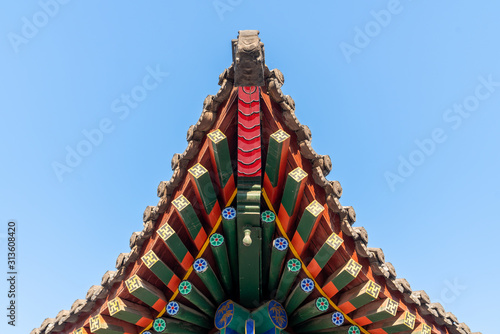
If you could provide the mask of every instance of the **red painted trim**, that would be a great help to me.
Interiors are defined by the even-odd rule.
[[[237,133],[238,139],[237,171],[239,177],[256,177],[261,176],[262,163],[261,152],[261,136],[260,113],[260,88],[255,86],[250,87],[238,87],[238,129]]]

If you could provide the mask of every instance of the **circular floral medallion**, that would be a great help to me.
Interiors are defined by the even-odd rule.
[[[179,285],[178,289],[179,291],[182,295],[186,295],[190,293],[192,290],[192,284],[188,281],[182,281]]]
[[[166,327],[166,323],[164,319],[160,318],[156,318],[153,324],[153,326],[154,330],[161,333],[162,332],[164,331]]]
[[[274,222],[275,218],[275,214],[272,211],[268,210],[266,211],[264,211],[261,215],[261,220],[264,222],[269,223]]]
[[[314,288],[314,283],[312,279],[308,278],[304,278],[301,282],[301,287],[303,291],[307,292],[311,292]]]
[[[207,269],[208,268],[208,264],[206,260],[202,258],[198,258],[193,264],[193,267],[196,272],[201,273],[205,272]]]
[[[360,334],[360,329],[356,326],[351,326],[348,331],[349,334]]]
[[[344,315],[340,312],[334,312],[332,315],[332,322],[337,326],[341,326],[344,322]]]
[[[222,217],[227,220],[231,220],[235,218],[236,216],[236,210],[232,207],[226,207],[222,212]]]
[[[286,250],[288,247],[288,242],[285,238],[281,237],[279,237],[274,240],[274,247],[279,250],[282,251]]]
[[[285,310],[281,304],[274,300],[269,301],[268,309],[269,315],[274,325],[280,329],[284,329],[286,328],[288,323],[287,314]]]
[[[224,238],[221,234],[215,233],[210,237],[210,242],[212,246],[217,247],[223,244],[224,240]]]
[[[215,315],[215,325],[218,330],[222,329],[228,326],[229,324],[232,320],[234,313],[234,305],[232,301],[228,300],[219,305]]]
[[[179,311],[179,305],[177,302],[173,301],[172,301],[167,304],[166,309],[167,313],[171,316],[175,316]]]
[[[316,299],[316,307],[321,311],[326,311],[328,309],[329,305],[328,300],[324,297],[320,297]]]
[[[301,267],[301,263],[298,259],[294,258],[293,258],[289,260],[287,264],[288,270],[291,272],[296,272],[300,271]]]

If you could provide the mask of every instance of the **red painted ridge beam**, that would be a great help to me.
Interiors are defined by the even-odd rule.
[[[260,88],[255,86],[249,87],[238,87],[238,155],[237,159],[238,163],[238,176],[243,177],[261,177],[261,139],[260,116]]]

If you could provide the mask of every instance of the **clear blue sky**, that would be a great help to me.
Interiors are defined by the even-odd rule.
[[[266,48],[266,64],[283,72],[286,80],[283,91],[295,99],[298,119],[312,129],[315,151],[332,156],[333,170],[328,178],[340,181],[345,191],[340,203],[355,207],[358,219],[355,225],[367,228],[370,247],[381,247],[401,278],[406,278],[414,290],[423,290],[477,332],[492,333],[499,328],[482,319],[496,319],[498,306],[494,293],[500,272],[496,263],[499,228],[497,210],[500,197],[499,159],[500,91],[499,3],[462,1],[325,1],[314,3],[283,1],[150,1],[143,3],[61,0],[59,6],[40,6],[53,0],[3,2],[0,13],[0,152],[2,160],[0,167],[0,269],[0,333],[24,334],[84,296],[91,285],[98,284],[106,270],[113,270],[118,253],[129,251],[129,235],[142,229],[143,208],[157,203],[156,190],[158,183],[171,177],[170,161],[173,153],[184,152],[186,129],[197,121],[206,95],[218,92],[218,75],[231,64],[230,42],[241,29],[259,29]],[[6,277],[7,221],[17,221],[18,316],[16,328],[6,325],[7,286]],[[66,160],[70,150],[79,150],[87,156]],[[94,134],[92,146],[85,145],[85,133]],[[101,127],[102,139],[93,130]],[[156,81],[146,75],[155,73]],[[132,93],[136,100],[126,100]]]

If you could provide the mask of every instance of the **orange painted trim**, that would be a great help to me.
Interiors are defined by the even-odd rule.
[[[287,233],[289,232],[290,222],[291,217],[289,216],[286,210],[283,206],[284,205],[280,204],[280,208],[277,215],[280,222],[283,227],[285,233]]]
[[[190,252],[188,251],[183,259],[181,263],[182,268],[186,271],[188,271],[192,264],[193,264],[194,260],[194,259]]]
[[[350,302],[346,302],[338,307],[345,313],[349,313],[357,309],[355,308],[357,307],[353,306]]]
[[[193,241],[197,249],[199,250],[202,248],[205,241],[207,237],[207,235],[204,229],[202,228],[199,232],[195,239]]]
[[[229,201],[236,188],[234,174],[232,174],[226,185],[222,190],[222,195],[224,203],[227,204]]]
[[[353,320],[356,321],[359,325],[363,326],[373,323],[368,317],[364,316],[356,319]]]
[[[178,288],[179,285],[181,281],[179,277],[178,276],[174,274],[174,275],[171,279],[168,285],[166,286],[173,292],[175,292]]]
[[[167,305],[167,302],[165,300],[161,299],[160,299],[151,307],[154,309],[159,312]]]
[[[217,224],[217,222],[221,215],[221,209],[218,201],[216,201],[214,206],[212,210],[208,215],[208,220],[212,228]]]
[[[339,291],[331,281],[330,281],[322,287],[323,291],[325,292],[328,297],[329,298],[333,297]]]
[[[136,324],[138,326],[142,327],[146,327],[152,323],[154,321],[151,319],[146,317],[142,317]]]
[[[311,274],[313,278],[316,278],[318,276],[322,269],[319,265],[314,258],[313,258],[307,267],[307,269]]]
[[[305,247],[305,243],[304,242],[297,231],[295,233],[292,239],[292,244],[295,248],[298,254],[301,256]]]

